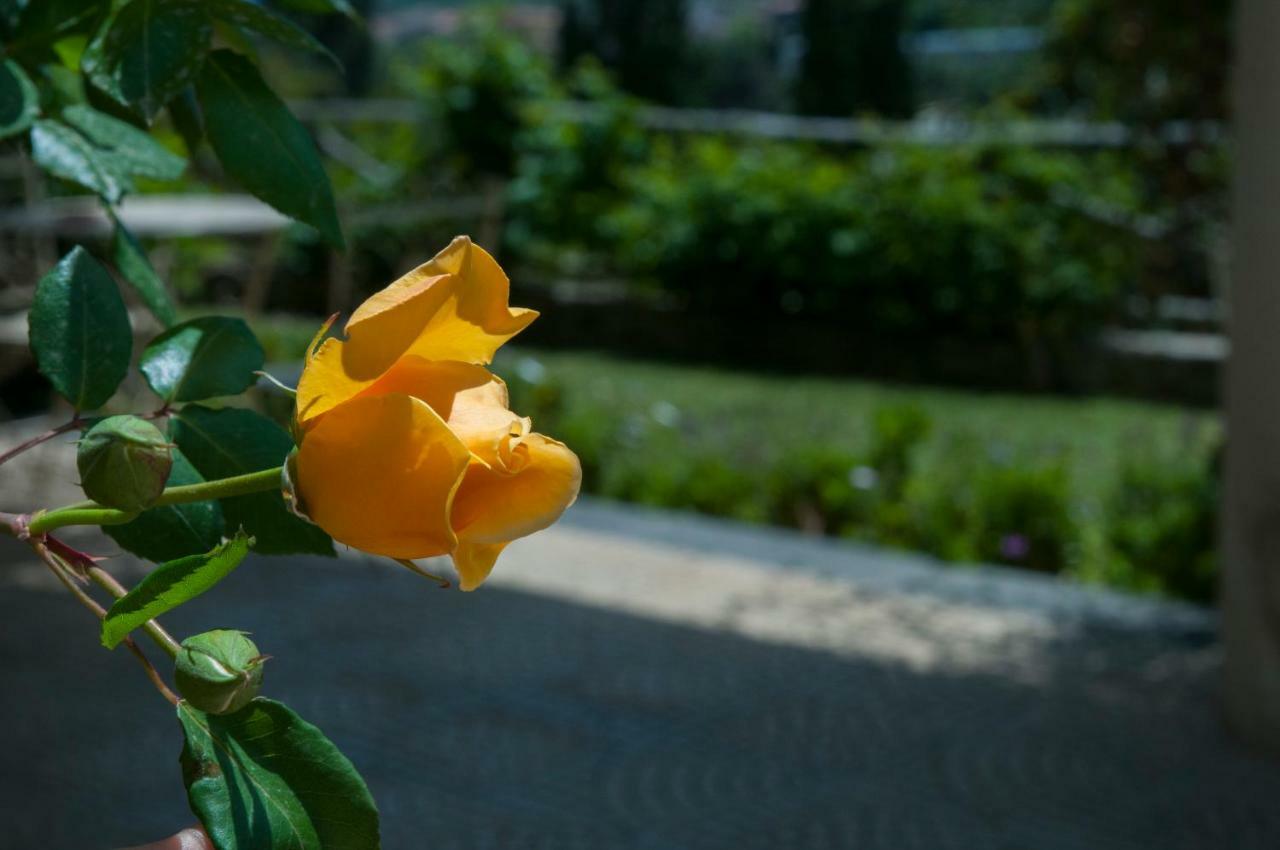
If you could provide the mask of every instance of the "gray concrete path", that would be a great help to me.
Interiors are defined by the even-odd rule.
[[[1273,849],[1280,846],[1280,765],[1251,756],[1225,735],[1214,707],[1218,657],[1213,616],[1193,607],[1137,599],[994,568],[943,568],[917,557],[726,523],[587,501],[574,508],[561,526],[511,547],[492,583],[473,595],[441,591],[396,567],[354,555],[335,559],[251,559],[212,593],[168,619],[178,633],[227,625],[244,628],[273,656],[266,689],[322,727],[360,766],[382,808],[386,848],[718,850],[855,848],[997,850]],[[93,624],[13,541],[0,541],[0,848],[109,848],[157,837],[188,822],[176,761],[180,743],[176,724],[125,653],[99,649]]]

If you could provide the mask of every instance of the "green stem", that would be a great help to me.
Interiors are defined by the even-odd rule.
[[[34,516],[28,528],[30,533],[34,535],[42,534],[68,525],[108,525],[121,524],[136,518],[137,513],[101,507],[91,508],[80,508],[72,506]]]
[[[157,507],[231,497],[281,488],[282,467],[269,469],[228,478],[168,488],[149,507]],[[125,523],[135,518],[138,514],[101,506],[93,502],[80,502],[33,516],[28,526],[30,535],[39,535],[68,525],[109,525]]]
[[[30,449],[58,436],[69,432],[83,426],[83,421],[77,416],[73,417],[71,421],[37,435],[17,446],[0,454],[0,465]]]

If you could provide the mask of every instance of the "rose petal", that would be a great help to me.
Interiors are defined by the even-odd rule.
[[[305,425],[370,386],[407,354],[430,360],[450,360],[476,364],[488,363],[498,348],[536,318],[537,311],[509,307],[509,281],[497,263],[488,253],[464,236],[458,237],[437,256],[370,297],[354,313],[346,326],[348,341],[327,340],[305,367],[298,390],[299,423]]]
[[[477,463],[470,464],[453,502],[452,523],[461,544],[503,544],[545,528],[555,522],[577,497],[581,481],[581,468],[577,456],[563,444],[537,433],[523,436],[512,449],[512,472],[506,472]]]
[[[356,398],[333,409],[306,434],[297,457],[298,489],[311,518],[336,540],[367,552],[398,558],[422,558],[452,552],[457,542],[449,520],[451,502],[470,460],[470,453],[439,416],[423,401],[399,393]]]
[[[373,380],[362,381],[354,379],[347,374],[343,365],[343,342],[332,338],[324,341],[305,366],[300,379],[295,398],[295,418],[299,425],[306,429],[311,427],[324,414],[353,397],[372,384]]]
[[[499,555],[508,544],[504,543],[494,543],[490,544],[461,542],[453,554],[453,563],[459,578],[460,589],[464,591],[472,591],[481,585],[491,572]]]
[[[399,357],[409,353],[431,360],[453,360],[482,364],[489,363],[498,348],[538,317],[536,311],[509,307],[509,279],[491,256],[465,236],[457,238],[432,260],[410,272],[362,304],[346,325],[349,343],[343,358],[350,375],[363,380],[385,372]]]
[[[362,396],[398,392],[423,400],[444,419],[454,433],[478,459],[489,465],[504,467],[503,452],[506,440],[514,434],[521,436],[529,430],[527,422],[510,411],[506,385],[484,367],[455,361],[430,361],[414,356],[405,356],[379,379],[361,392]]]

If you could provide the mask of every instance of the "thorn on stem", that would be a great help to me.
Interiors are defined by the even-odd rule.
[[[78,578],[83,582],[87,582],[89,575],[88,570],[107,558],[100,556],[93,556],[74,548],[46,533],[43,537],[43,542],[50,552],[57,556],[64,565]]]

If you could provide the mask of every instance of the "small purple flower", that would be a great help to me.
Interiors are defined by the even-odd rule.
[[[1023,534],[1014,533],[1005,535],[1001,539],[999,548],[1001,554],[1005,559],[1013,561],[1020,561],[1026,558],[1030,551],[1030,540]]]

